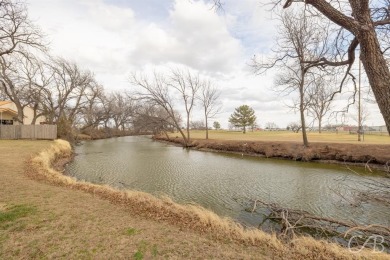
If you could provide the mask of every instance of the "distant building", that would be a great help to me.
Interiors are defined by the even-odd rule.
[[[0,124],[4,125],[8,125],[19,124],[16,119],[18,115],[17,108],[15,104],[13,102],[9,101],[0,101]],[[31,107],[26,106],[23,111],[24,113],[23,124],[27,125],[31,125],[34,115],[34,111]],[[42,116],[37,118],[35,124],[40,124],[45,122],[46,121],[45,117]]]
[[[387,129],[385,125],[381,126],[371,126],[369,127],[369,131],[374,132],[387,132]]]

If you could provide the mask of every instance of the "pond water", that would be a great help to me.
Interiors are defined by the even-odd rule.
[[[353,203],[353,192],[349,192],[349,188],[364,190],[365,186],[360,183],[367,177],[382,181],[389,181],[378,172],[367,176],[363,169],[353,168],[354,172],[341,165],[333,165],[261,158],[238,155],[190,150],[154,141],[147,137],[137,137],[125,137],[85,142],[83,145],[75,147],[77,155],[74,161],[67,166],[67,172],[78,179],[100,184],[107,184],[120,188],[133,189],[147,192],[157,195],[167,195],[180,203],[194,202],[217,213],[222,216],[228,216],[245,225],[256,226],[261,222],[264,216],[261,211],[256,213],[251,213],[245,210],[252,205],[251,200],[256,199],[276,203],[284,207],[304,210],[320,216],[356,221],[362,224],[373,223],[390,225],[390,210],[379,204],[371,203],[364,203],[357,206]]]

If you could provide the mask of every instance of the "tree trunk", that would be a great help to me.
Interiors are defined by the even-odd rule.
[[[170,141],[170,138],[167,132],[168,131],[163,131],[168,141],[169,139]]]
[[[245,135],[246,131],[246,126],[244,126],[243,128],[243,132]]]
[[[18,116],[17,117],[17,121],[21,124],[23,125],[24,123],[24,113],[23,108],[20,102],[19,101],[19,100],[14,99],[14,104],[16,105],[17,109]]]
[[[304,71],[305,70],[301,69],[301,80],[299,88],[300,96],[300,105],[299,103],[300,110],[300,114],[302,131],[302,135],[304,147],[308,147],[309,143],[308,142],[307,136],[306,129],[304,110],[304,83],[305,85],[304,78],[305,76]]]
[[[322,131],[322,117],[320,117],[318,118],[319,122],[318,126],[319,128],[319,132],[321,135]]]
[[[206,134],[206,140],[209,138],[208,133],[208,120],[206,110],[205,112],[205,120]]]
[[[361,60],[365,69],[369,82],[385,122],[389,135],[390,133],[390,72],[383,53],[382,53],[371,15],[371,11],[369,7],[369,1],[355,0],[348,0],[352,9],[352,14],[355,19],[341,13],[334,9],[328,1],[320,0],[306,0],[306,3],[311,5],[335,23],[353,33],[357,38],[360,44]]]
[[[303,143],[305,147],[308,147],[309,143],[308,145],[307,133],[306,131],[305,120],[304,111],[301,107],[300,111],[301,123],[302,127],[302,131]],[[302,105],[301,106],[302,108]]]
[[[390,72],[385,59],[381,51],[379,43],[377,39],[376,32],[370,30],[361,33],[358,37],[361,47],[361,60],[364,67],[370,83],[373,92],[383,117],[389,134],[390,134]]]
[[[191,127],[189,126],[190,124],[189,120],[190,122],[189,114],[187,114],[187,141],[191,140],[190,139],[190,129],[189,128]]]
[[[188,147],[189,141],[185,134],[184,133],[179,127],[178,129],[179,131],[182,136],[182,137],[184,141],[184,146],[187,147]]]

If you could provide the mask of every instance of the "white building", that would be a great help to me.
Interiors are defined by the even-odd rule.
[[[14,119],[16,118],[18,114],[16,105],[13,102],[9,101],[0,101],[0,124],[6,125],[20,124]],[[24,113],[23,124],[27,125],[31,125],[34,115],[34,111],[31,107],[26,106],[23,111]],[[37,118],[35,124],[40,124],[46,121],[45,117],[42,116]]]

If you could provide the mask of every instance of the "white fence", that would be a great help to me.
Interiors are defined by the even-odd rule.
[[[0,125],[0,139],[47,139],[52,140],[57,138],[57,125]]]

